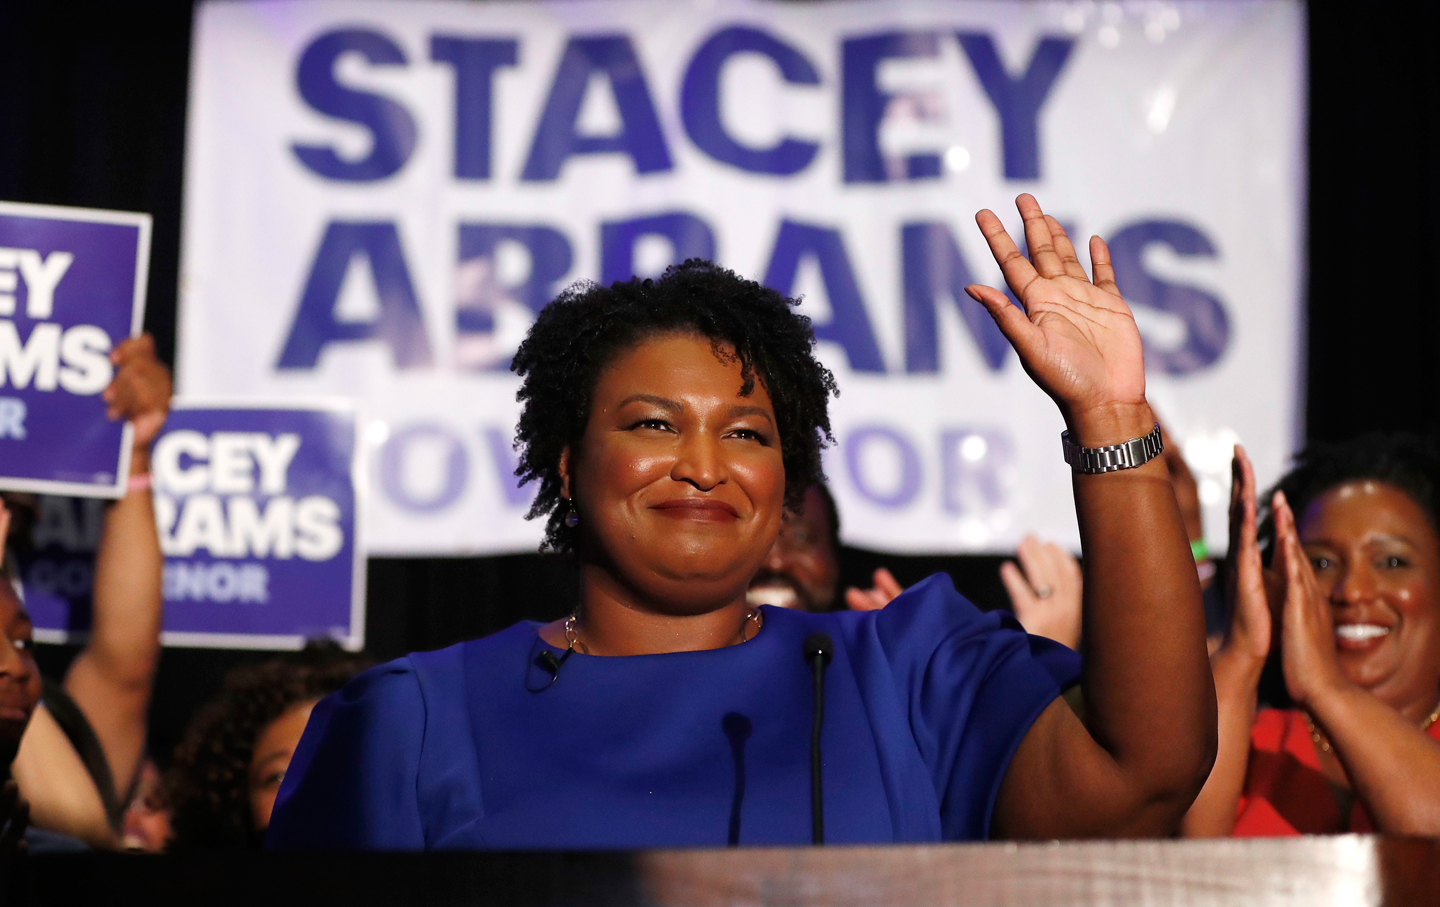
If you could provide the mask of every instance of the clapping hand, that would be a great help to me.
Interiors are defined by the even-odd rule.
[[[1005,561],[1000,568],[1000,576],[1008,594],[1016,617],[1028,633],[1052,639],[1073,649],[1079,649],[1082,619],[1082,571],[1076,558],[1058,545],[1027,535],[1021,542],[1017,551],[1019,566],[1013,561]]]
[[[872,578],[873,584],[872,588],[863,590],[857,587],[849,587],[845,593],[846,605],[852,610],[862,611],[882,609],[905,590],[887,568],[881,567],[874,571]]]
[[[1288,691],[1297,704],[1308,707],[1318,695],[1349,683],[1339,668],[1336,652],[1333,619],[1329,603],[1321,593],[1311,565],[1299,539],[1293,514],[1283,493],[1277,491],[1272,502],[1276,532],[1276,557],[1282,565],[1284,586],[1281,646],[1284,675]]]
[[[1272,612],[1267,595],[1263,563],[1257,540],[1257,517],[1256,488],[1253,468],[1243,447],[1236,444],[1232,466],[1232,485],[1230,509],[1230,542],[1225,571],[1225,588],[1232,615],[1231,625],[1225,647],[1230,653],[1260,662],[1264,661],[1270,651],[1272,636]]]
[[[984,209],[975,217],[1012,291],[1024,307],[1022,312],[998,289],[980,285],[967,286],[966,292],[985,307],[1017,352],[1025,370],[1060,407],[1068,420],[1078,414],[1145,404],[1145,382],[1141,336],[1116,284],[1107,246],[1098,236],[1090,239],[1089,249],[1094,277],[1093,283],[1087,276],[1064,229],[1055,218],[1045,215],[1032,195],[1022,194],[1016,204],[1022,216],[1030,259],[1021,254],[994,213]]]

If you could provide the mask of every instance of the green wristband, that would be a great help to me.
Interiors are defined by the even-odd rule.
[[[1209,553],[1205,540],[1203,538],[1191,541],[1190,546],[1193,558],[1197,563],[1201,561],[1209,559]]]

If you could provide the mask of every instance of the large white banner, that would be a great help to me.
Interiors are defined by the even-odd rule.
[[[537,309],[569,282],[656,274],[671,262],[704,255],[803,300],[843,392],[833,409],[838,443],[826,456],[848,543],[901,552],[1008,551],[1027,530],[1074,544],[1077,537],[1056,409],[1036,388],[964,284],[1001,280],[972,219],[977,208],[992,207],[1019,233],[1012,198],[1029,190],[1077,236],[1099,233],[1109,239],[1120,284],[1146,336],[1150,396],[1199,475],[1211,543],[1222,546],[1230,446],[1246,442],[1263,483],[1277,478],[1299,435],[1305,19],[1299,2],[765,2],[738,0],[580,0],[546,3],[271,0],[200,5],[193,55],[181,289],[179,382],[187,396],[355,396],[369,415],[369,549],[376,554],[452,554],[534,549],[540,527],[523,519],[531,494],[512,479],[516,383],[507,363]]]

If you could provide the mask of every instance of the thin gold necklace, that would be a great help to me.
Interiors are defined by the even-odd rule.
[[[1326,753],[1333,753],[1333,748],[1328,739],[1317,727],[1307,712],[1302,712],[1310,732],[1312,740],[1319,751]],[[1426,731],[1440,719],[1440,702],[1436,706],[1419,726],[1422,732]]]
[[[736,640],[729,645],[738,645],[747,642],[757,634],[763,625],[763,614],[757,609],[749,609],[739,628]],[[564,631],[567,644],[567,652],[573,652],[578,651],[582,654],[590,655],[589,649],[579,637],[577,627],[578,609],[567,617],[564,624]],[[747,630],[753,623],[755,632],[747,634]]]

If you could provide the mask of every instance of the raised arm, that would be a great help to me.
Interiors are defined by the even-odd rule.
[[[1183,832],[1186,837],[1228,836],[1233,831],[1248,765],[1251,728],[1254,722],[1259,681],[1272,641],[1272,617],[1264,583],[1262,560],[1256,537],[1256,490],[1253,469],[1243,448],[1235,446],[1230,515],[1230,542],[1225,575],[1227,597],[1233,606],[1232,622],[1227,638],[1211,659],[1218,703],[1219,748],[1209,779],[1184,819]]]
[[[146,717],[160,648],[163,556],[160,549],[149,486],[141,480],[121,499],[108,507],[95,565],[91,635],[66,675],[64,686],[94,728],[110,766],[119,796],[124,796],[143,754],[147,729]],[[127,418],[135,425],[130,475],[149,477],[150,445],[167,418],[172,387],[169,372],[155,357],[153,340],[146,335],[123,342],[111,353],[118,373],[104,395],[111,418]]]
[[[1084,724],[1061,699],[1048,706],[1023,740],[1002,783],[992,826],[997,836],[1029,838],[1173,834],[1209,772],[1216,748],[1215,696],[1206,652],[1203,614],[1193,557],[1165,465],[1157,458],[1140,467],[1106,474],[1074,476],[1074,491],[1084,559]],[[1072,439],[1083,447],[1103,447],[1150,434],[1156,422],[1146,400],[1141,339],[1130,311],[1119,295],[1105,243],[1096,236],[1090,244],[1094,283],[1086,274],[1059,222],[1043,213],[1031,195],[1018,198],[1031,260],[1022,256],[993,212],[981,211],[976,219],[1023,310],[994,288],[973,285],[966,290],[987,309],[1017,352],[1025,370],[1060,407]]]
[[[1283,563],[1285,590],[1281,650],[1287,689],[1297,704],[1305,710],[1328,739],[1355,793],[1381,833],[1440,836],[1440,744],[1417,726],[1417,717],[1406,716],[1348,678],[1337,662],[1331,604],[1321,592],[1296,530],[1294,517],[1283,495],[1277,493],[1273,505],[1276,529],[1276,565]]]

